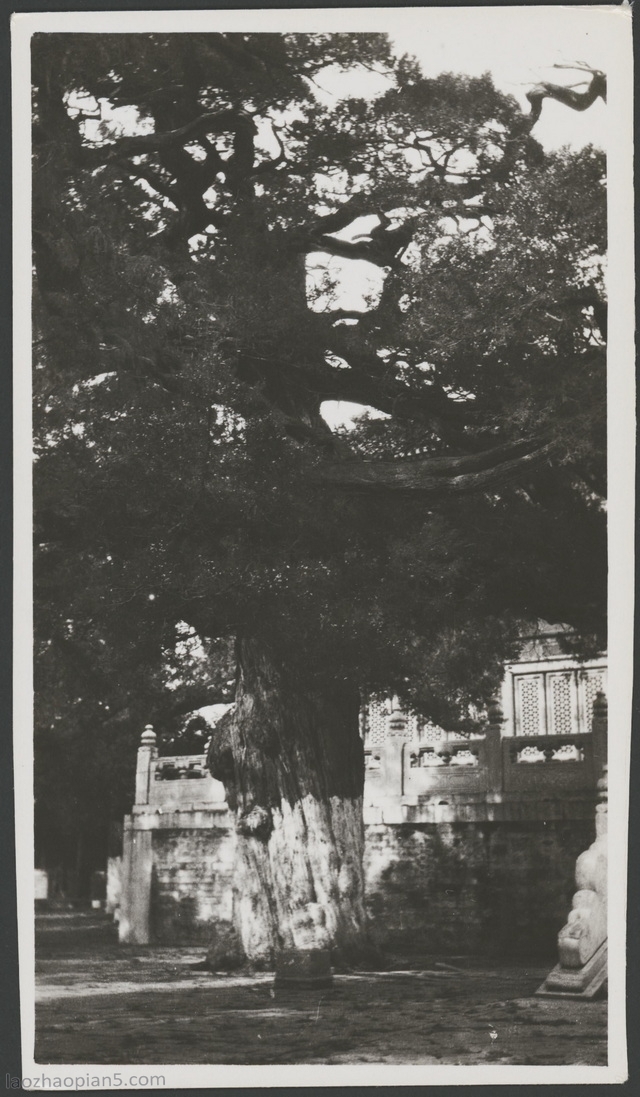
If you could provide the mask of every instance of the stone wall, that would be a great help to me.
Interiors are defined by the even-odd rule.
[[[151,941],[163,944],[209,944],[214,927],[232,923],[232,892],[231,887],[234,852],[233,832],[219,827],[207,829],[166,829],[153,831],[153,868],[151,885],[150,926]]]
[[[527,957],[553,957],[558,932],[564,922],[573,890],[575,858],[593,840],[594,824],[588,820],[539,822],[503,822],[384,825],[367,827],[365,854],[368,906],[374,940],[404,954],[486,954]]]
[[[593,840],[594,825],[588,820],[546,822],[373,825],[366,828],[365,859],[368,907],[373,938],[381,946],[408,956],[500,955],[527,958],[553,958],[558,931],[564,923],[574,888],[575,859]],[[233,831],[219,827],[210,829],[166,829],[153,832],[153,868],[150,909],[150,941],[169,945],[210,944],[213,934],[231,923],[231,877],[234,854]]]

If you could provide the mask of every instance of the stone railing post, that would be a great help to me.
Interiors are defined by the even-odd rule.
[[[596,838],[605,837],[608,831],[608,766],[604,765],[602,775],[598,782],[598,803],[596,807]]]
[[[151,764],[158,756],[156,735],[151,724],[145,726],[142,734],[137,756],[135,795],[135,805],[143,805],[149,803]]]
[[[608,705],[606,695],[600,690],[596,695],[593,705],[592,727],[593,745],[593,757],[594,773],[597,779],[602,773],[603,769],[607,764],[608,749],[607,744],[608,714]]]
[[[397,697],[393,697],[390,701],[386,717],[385,737],[383,742],[369,749],[380,761],[375,765],[375,772],[371,772],[371,780],[365,783],[365,793],[367,808],[367,822],[373,822],[369,808],[375,812],[376,822],[399,823],[403,821],[402,808],[402,799],[407,781],[406,767],[409,763],[405,746],[408,722],[407,714],[403,711]]]
[[[498,699],[494,697],[489,701],[487,712],[489,722],[485,736],[485,756],[487,768],[487,793],[492,799],[499,798],[503,790],[502,757],[502,726],[504,722],[504,714]]]
[[[119,939],[121,943],[146,944],[150,942],[150,905],[153,862],[153,832],[145,825],[148,818],[144,811],[136,810],[149,804],[151,766],[157,755],[156,735],[151,725],[147,725],[142,734],[137,756],[135,798],[134,808],[131,816],[126,817],[123,839],[122,882],[122,897],[119,926]]]
[[[389,736],[406,736],[408,725],[408,718],[407,714],[404,710],[398,697],[394,696],[391,701],[390,712],[387,718],[387,730]]]

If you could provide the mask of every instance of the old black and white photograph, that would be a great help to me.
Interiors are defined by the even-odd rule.
[[[632,655],[634,402],[631,18],[628,6],[35,13],[13,19],[17,203],[23,203],[17,262],[16,453],[17,836],[24,1087],[88,1089],[300,1085],[423,1085],[490,1081],[580,1083],[625,1081],[625,896]]]

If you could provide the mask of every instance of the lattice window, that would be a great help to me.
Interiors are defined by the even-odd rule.
[[[592,731],[593,705],[597,691],[606,692],[606,668],[551,670],[525,674],[513,674],[515,735],[572,735]]]
[[[544,690],[543,674],[538,674],[514,676],[516,731],[516,735],[539,735],[545,733]]]
[[[573,672],[562,672],[560,673],[547,673],[546,678],[549,720],[548,721],[547,733],[557,735],[568,735],[576,731],[577,722],[575,678]]]
[[[419,737],[421,742],[431,743],[440,742],[446,735],[442,728],[438,727],[432,723],[423,724],[419,731]]]
[[[418,742],[420,738],[421,718],[407,709],[391,708],[390,700],[381,700],[373,700],[362,710],[361,719],[362,732],[365,743],[369,747],[379,746],[391,739],[398,739]]]
[[[365,728],[366,726],[366,732],[365,736],[367,744],[371,746],[378,746],[385,742],[387,735],[387,725],[388,711],[385,702],[375,700],[370,702],[367,708]]]

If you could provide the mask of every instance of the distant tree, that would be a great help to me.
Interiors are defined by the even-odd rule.
[[[44,601],[38,616],[38,640],[35,655],[35,848],[37,864],[50,872],[50,893],[71,898],[88,897],[92,870],[105,867],[107,853],[118,853],[122,818],[132,807],[137,746],[143,724],[152,722],[157,732],[161,753],[193,753],[199,738],[202,747],[211,734],[206,719],[199,715],[200,708],[232,699],[228,679],[233,672],[232,645],[223,640],[203,644],[183,625],[177,628],[173,644],[162,653],[135,650],[135,639],[142,640],[139,632],[132,638],[133,648],[128,647],[125,635],[105,641],[96,622],[83,620],[78,611],[72,583],[63,595],[63,570],[72,578],[73,570],[66,564],[48,577],[58,576],[63,601],[49,604],[54,613],[45,618]]]
[[[236,814],[239,846],[236,886],[237,957],[268,964],[281,946],[330,946],[346,960],[366,945],[362,860],[363,758],[357,715],[362,694],[393,689],[430,718],[451,726],[490,695],[525,617],[567,622],[581,635],[583,650],[603,639],[605,606],[605,307],[602,274],[605,239],[604,155],[596,151],[545,153],[531,133],[546,96],[579,108],[604,91],[604,76],[587,71],[583,94],[546,84],[530,92],[531,114],[494,88],[489,76],[424,78],[411,58],[394,58],[385,36],[352,34],[54,35],[34,38],[34,186],[37,592],[40,643],[86,659],[93,697],[118,695],[137,713],[183,622],[206,642],[235,638],[236,705],[213,735],[209,761]],[[350,98],[326,107],[316,89],[337,70],[377,72],[388,90],[369,100]],[[386,417],[364,417],[351,432],[330,430],[321,405],[351,400]],[[359,311],[346,310],[336,263],[352,278],[372,276],[370,298]]]

